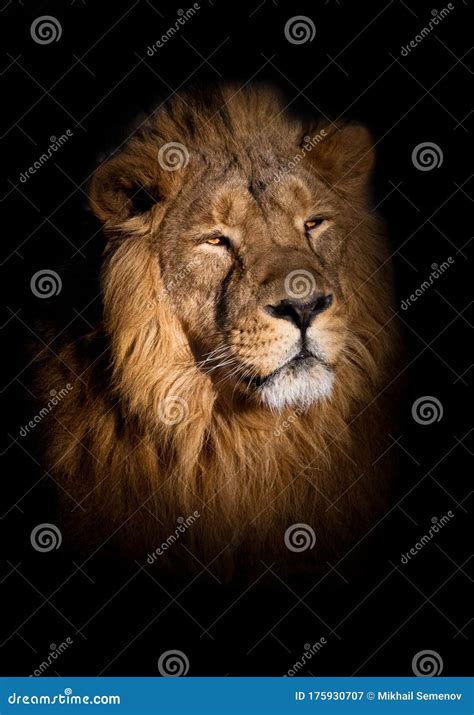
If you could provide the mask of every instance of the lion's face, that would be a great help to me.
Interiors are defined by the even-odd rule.
[[[305,407],[322,398],[329,398],[348,331],[347,301],[347,244],[361,217],[345,193],[332,186],[358,160],[362,166],[353,176],[353,190],[362,193],[360,174],[367,173],[367,161],[361,161],[367,152],[367,134],[360,128],[338,131],[306,154],[300,150],[301,128],[293,122],[289,136],[275,146],[246,131],[240,143],[233,138],[230,149],[218,134],[214,145],[211,131],[204,147],[188,137],[183,142],[189,155],[182,169],[166,171],[157,158],[163,140],[148,137],[142,142],[136,140],[128,160],[130,174],[119,198],[126,202],[144,186],[151,203],[140,216],[131,215],[133,202],[119,215],[121,232],[138,228],[160,270],[155,288],[159,300],[166,301],[177,320],[199,370],[207,374],[222,397],[240,397],[274,410]],[[93,201],[102,200],[102,217],[110,221],[112,208],[117,213],[117,193],[121,178],[114,172],[93,195]],[[360,148],[361,130],[366,141]],[[291,163],[291,171],[280,170]]]
[[[199,367],[210,375],[219,390],[242,394],[276,410],[286,406],[304,406],[330,393],[335,365],[344,343],[345,323],[339,274],[345,227],[338,219],[338,205],[321,183],[303,170],[300,176],[290,175],[279,182],[270,177],[263,190],[257,194],[242,171],[237,170],[207,183],[205,195],[198,191],[175,202],[161,226],[157,250],[166,297],[182,326]]]

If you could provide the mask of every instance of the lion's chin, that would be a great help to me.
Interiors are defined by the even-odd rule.
[[[290,363],[269,376],[257,390],[258,397],[263,405],[273,411],[280,412],[285,409],[306,409],[316,402],[330,395],[334,380],[333,372],[326,366],[320,363],[309,366],[296,367]]]

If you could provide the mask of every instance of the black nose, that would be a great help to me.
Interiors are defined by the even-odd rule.
[[[285,299],[276,305],[266,305],[266,311],[272,316],[293,322],[300,330],[304,331],[309,327],[315,316],[325,311],[332,304],[332,295],[321,294],[316,294],[305,300]]]

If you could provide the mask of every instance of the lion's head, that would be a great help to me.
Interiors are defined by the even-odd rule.
[[[363,127],[351,125],[306,125],[286,114],[277,94],[268,90],[225,87],[211,95],[183,94],[161,110],[112,159],[99,168],[91,186],[91,206],[99,218],[105,222],[111,255],[105,275],[105,293],[113,297],[112,337],[126,333],[128,340],[119,350],[119,364],[126,351],[139,349],[132,342],[133,328],[159,311],[162,335],[147,339],[167,342],[166,360],[195,368],[211,378],[214,394],[223,400],[245,401],[278,411],[287,407],[305,408],[319,400],[331,398],[340,360],[353,344],[353,314],[367,309],[353,292],[362,270],[371,261],[360,235],[374,221],[366,212],[367,182],[373,158],[369,134]],[[131,259],[125,242],[140,243],[140,263]],[[117,316],[117,291],[125,297]],[[177,383],[171,390],[178,398],[183,391]]]
[[[210,559],[240,543],[245,561],[252,550],[261,556],[285,549],[283,535],[289,525],[303,523],[318,531],[318,554],[342,544],[344,531],[367,520],[387,481],[388,468],[383,462],[392,409],[387,399],[394,377],[397,332],[391,305],[391,269],[386,241],[370,205],[369,175],[373,160],[370,136],[362,126],[308,123],[289,115],[277,94],[269,89],[222,87],[209,94],[186,92],[159,109],[112,157],[97,169],[90,186],[90,206],[105,228],[106,248],[102,277],[104,320],[78,345],[69,343],[56,362],[55,388],[81,375],[81,387],[62,403],[48,443],[51,468],[79,504],[89,506],[85,516],[76,512],[81,535],[107,526],[129,546],[139,542],[156,545],[176,527],[176,519],[199,511],[202,516],[185,535],[189,546],[199,559]],[[42,381],[49,391],[53,374],[50,355]]]

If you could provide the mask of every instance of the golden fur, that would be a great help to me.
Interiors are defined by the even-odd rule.
[[[388,249],[380,223],[371,210],[368,181],[373,159],[370,136],[362,126],[310,124],[288,115],[274,90],[256,87],[243,90],[225,86],[202,98],[199,93],[183,93],[157,112],[116,155],[97,169],[90,187],[91,208],[103,224],[107,243],[102,274],[103,320],[91,333],[62,347],[57,358],[45,351],[39,379],[44,395],[69,383],[75,387],[55,410],[45,438],[48,468],[59,485],[64,519],[71,522],[74,541],[89,541],[94,547],[119,542],[142,561],[175,531],[179,517],[200,514],[167,551],[168,562],[225,563],[237,568],[261,560],[289,559],[293,564],[310,554],[321,560],[342,553],[352,537],[369,527],[385,497],[391,470],[382,454],[389,448],[397,358],[397,328],[392,311],[392,283]],[[270,397],[282,407],[262,403],[255,377],[271,374],[291,348],[297,330],[287,321],[274,319],[258,306],[281,300],[285,275],[307,268],[322,291],[334,295],[332,306],[316,319],[311,338],[325,360],[308,368],[308,378],[295,374],[296,394],[312,396],[292,403],[282,378]],[[301,555],[288,550],[284,542],[285,530],[294,523],[309,524],[316,534],[316,546]],[[158,159],[159,149],[172,141],[185,146],[181,167],[166,170]],[[324,214],[322,234],[303,239],[301,223],[309,215]],[[198,240],[216,229],[230,235],[230,249]],[[316,395],[326,364],[333,386]]]

